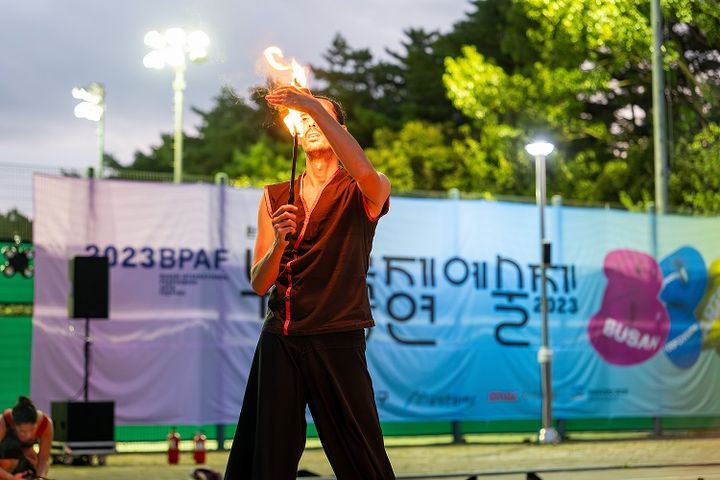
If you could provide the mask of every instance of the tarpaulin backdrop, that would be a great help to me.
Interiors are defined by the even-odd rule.
[[[261,191],[206,185],[179,185],[35,176],[34,182],[36,275],[31,396],[45,409],[50,401],[81,398],[83,373],[83,321],[67,319],[68,259],[75,255],[107,255],[111,263],[110,320],[93,320],[90,400],[115,400],[118,424],[235,423],[264,310],[263,300],[253,294],[247,281]],[[392,198],[390,213],[380,221],[371,258],[370,293],[377,326],[368,332],[368,357],[382,420],[536,419],[540,417],[540,328],[538,211],[535,206],[477,201]],[[616,211],[555,206],[547,209],[547,233],[553,243],[548,292],[555,417],[564,418],[689,415],[720,415],[720,320],[720,220],[708,218],[660,217]]]

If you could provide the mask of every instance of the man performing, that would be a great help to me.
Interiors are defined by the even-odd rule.
[[[300,191],[294,205],[287,205],[290,182],[266,186],[259,206],[258,225],[251,279],[252,288],[261,296],[271,288],[267,315],[254,356],[236,432],[225,473],[225,480],[294,480],[306,440],[305,407],[309,407],[322,444],[336,476],[341,480],[391,479],[395,477],[385,450],[365,355],[365,328],[374,325],[369,305],[366,279],[372,242],[378,219],[388,211],[390,182],[383,174],[376,171],[357,142],[346,129],[343,110],[338,103],[293,87],[282,87],[271,92],[265,97],[270,106],[290,108],[302,113],[304,135],[300,140],[307,159],[306,170],[295,182],[295,192]]]
[[[49,416],[38,410],[29,398],[20,395],[15,406],[11,409],[6,409],[0,418],[0,479],[17,479],[43,477],[48,475],[50,453],[53,436],[53,424]],[[35,452],[34,448],[35,443],[39,443],[39,453]]]

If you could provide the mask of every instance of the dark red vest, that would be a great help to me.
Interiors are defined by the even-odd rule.
[[[39,441],[48,426],[49,422],[47,415],[43,414],[43,417],[37,425],[35,430],[34,437],[31,441],[27,442],[21,442],[21,447],[24,449],[32,449],[33,445]],[[6,432],[10,432],[10,430],[15,430],[15,423],[12,417],[12,409],[6,409],[3,413],[3,418],[5,422],[6,428]]]
[[[264,331],[288,335],[303,335],[347,331],[373,326],[374,322],[370,310],[366,280],[372,243],[378,218],[388,212],[389,200],[377,218],[370,218],[365,199],[353,178],[340,167],[322,188],[313,205],[306,205],[301,196],[302,175],[295,183],[295,203],[298,207],[298,231],[284,251],[278,276],[270,293]],[[287,202],[290,182],[265,186],[265,199],[270,215]]]

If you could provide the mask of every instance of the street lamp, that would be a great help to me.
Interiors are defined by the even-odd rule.
[[[545,162],[546,158],[554,149],[554,145],[544,141],[537,141],[526,145],[526,151],[535,158],[536,178],[536,201],[539,211],[540,238],[541,274],[541,295],[542,343],[538,353],[538,361],[541,366],[542,398],[542,427],[539,432],[539,443],[558,443],[561,439],[552,425],[552,380],[551,371],[552,351],[549,347],[547,297],[547,269],[551,263],[551,245],[545,236],[545,222],[544,213],[546,197],[546,171]]]
[[[104,85],[100,83],[92,83],[85,87],[76,87],[72,89],[72,96],[82,102],[74,107],[74,115],[78,118],[88,119],[97,123],[98,166],[96,177],[102,179],[104,166],[104,124],[106,107],[105,102],[105,92]]]
[[[207,48],[209,44],[209,37],[203,32],[198,30],[188,33],[183,28],[170,28],[163,34],[155,30],[148,32],[144,38],[144,43],[154,49],[143,57],[143,63],[147,68],[162,69],[167,65],[174,68],[175,76],[173,84],[174,96],[174,182],[179,184],[182,180],[182,162],[183,140],[182,132],[183,114],[183,94],[186,86],[184,75],[186,68],[186,58],[198,64],[207,58]]]

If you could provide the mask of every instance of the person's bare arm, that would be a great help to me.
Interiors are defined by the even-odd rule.
[[[49,471],[50,465],[50,458],[52,442],[54,434],[54,428],[53,423],[50,417],[48,417],[48,424],[39,441],[39,449],[37,471],[38,476],[46,477]]]
[[[0,460],[0,479],[5,480],[12,479],[15,477],[9,473],[8,470],[14,468],[14,465],[8,460]],[[0,414],[0,441],[4,439],[7,432],[4,419]]]
[[[266,206],[266,199],[264,194],[259,204],[257,233],[254,251],[253,265],[251,269],[251,284],[254,291],[259,295],[264,295],[274,283],[278,275],[283,252],[288,243],[285,237],[295,233],[297,227],[296,220],[297,207],[293,205],[282,205],[271,217]]]
[[[20,472],[16,474],[13,474],[6,470],[2,467],[0,467],[0,480],[24,480],[26,475],[31,472],[28,471]],[[13,464],[17,463],[17,461],[14,461]]]
[[[383,174],[376,170],[356,140],[323,106],[318,99],[306,92],[295,87],[281,87],[268,94],[265,99],[272,105],[288,107],[309,114],[320,128],[338,157],[342,162],[346,170],[355,180],[362,193],[368,202],[369,212],[373,217],[379,215],[390,193],[391,187],[389,179]]]

